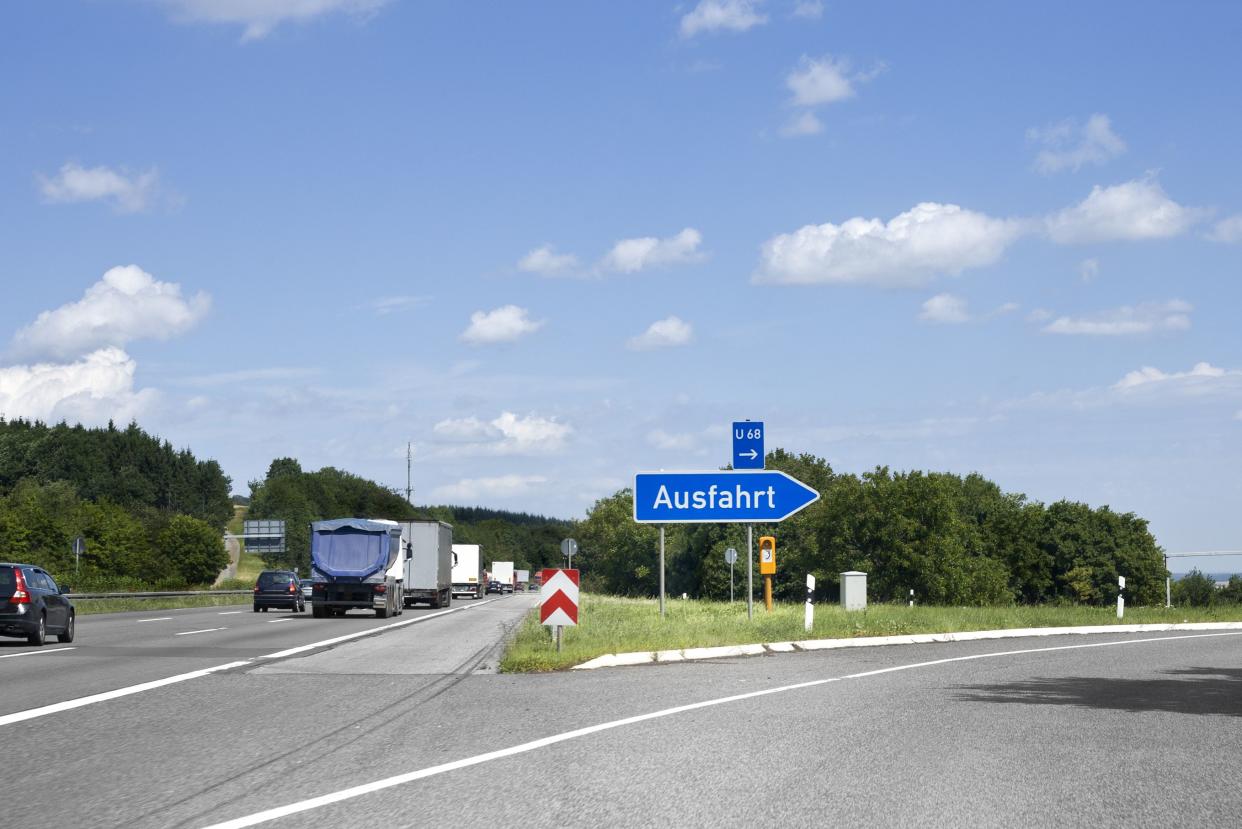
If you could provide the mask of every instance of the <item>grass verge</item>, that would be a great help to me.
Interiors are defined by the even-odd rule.
[[[667,605],[667,618],[660,619],[655,601],[583,594],[578,627],[564,629],[562,653],[557,653],[549,629],[539,624],[536,610],[523,621],[501,660],[500,669],[505,672],[549,671],[567,668],[604,654],[781,641],[1019,628],[1117,624],[1115,608],[1034,606],[967,608],[871,604],[865,611],[846,612],[835,605],[818,605],[815,610],[815,625],[810,633],[803,631],[803,605],[777,605],[770,614],[757,604],[753,621],[747,621],[745,603],[671,600]],[[1242,605],[1211,608],[1126,608],[1125,624],[1224,621],[1242,621]]]
[[[253,586],[257,579],[260,572],[266,569],[261,556],[243,551],[240,556],[238,564],[236,580],[240,582],[246,582],[247,587]]]
[[[252,601],[249,596],[199,596],[141,599],[78,599],[73,601],[76,614],[80,616],[119,612],[146,611],[201,607],[248,606]]]

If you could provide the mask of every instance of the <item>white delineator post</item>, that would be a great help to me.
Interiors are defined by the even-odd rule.
[[[813,626],[814,612],[813,598],[815,585],[815,576],[808,574],[806,578],[806,600],[805,605],[804,628],[806,632],[810,632]]]
[[[1125,588],[1125,577],[1120,575],[1118,579],[1119,585],[1119,594],[1117,600],[1117,619],[1124,619],[1124,603],[1125,602],[1123,593]]]

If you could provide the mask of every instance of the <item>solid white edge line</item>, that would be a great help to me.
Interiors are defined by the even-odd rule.
[[[37,651],[28,651],[17,653],[0,655],[0,659],[14,658],[18,657],[45,654],[57,653],[76,649],[73,647],[64,647],[62,648],[45,649]]]
[[[393,629],[403,627],[448,614],[481,606],[495,600],[486,600],[469,605],[455,607],[387,625],[368,629],[313,643],[296,647],[259,657],[263,659],[272,659],[283,658],[319,648]]]
[[[227,627],[218,627],[220,628],[205,629],[182,632],[172,634],[175,636],[179,636],[190,635],[209,632],[213,632],[227,629]]]
[[[1071,635],[1149,633],[1175,631],[1242,630],[1242,622],[1202,622],[1198,623],[1170,623],[1028,628],[809,640],[739,645],[606,654],[571,667],[571,670],[586,670],[642,664],[690,661],[762,654],[766,652],[816,651],[849,648],[960,642],[1012,638],[1048,637]]]
[[[225,612],[220,612],[216,615],[234,615],[243,613],[245,611],[229,611]]]
[[[101,693],[1,716],[0,727],[85,706],[135,694],[224,671],[253,664],[255,660],[243,660]],[[329,643],[395,627],[391,626],[371,629],[334,640],[325,640]],[[438,613],[398,623],[404,625],[443,615]],[[464,610],[480,606],[494,600],[480,602],[447,611]],[[283,654],[271,654],[264,658],[275,658]],[[319,647],[325,643],[318,643],[309,647]],[[46,652],[74,649],[64,648]],[[39,652],[23,652],[21,655]],[[291,649],[298,652],[303,649]]]
[[[0,716],[0,726],[7,725],[122,697],[189,680],[249,664],[249,661],[238,661],[188,673],[66,701],[42,707]]]
[[[205,827],[205,829],[241,829],[430,777],[531,751],[604,731],[700,709],[848,680],[963,661],[1079,649],[1116,646],[1184,639],[1242,635],[1241,631],[1103,642],[968,655],[897,666],[782,686],[683,705],[581,728],[506,748],[383,779]]]

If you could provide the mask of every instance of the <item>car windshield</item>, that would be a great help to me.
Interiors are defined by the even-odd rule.
[[[275,587],[283,587],[292,583],[293,577],[287,574],[273,573],[262,573],[259,579],[259,586],[264,588]]]

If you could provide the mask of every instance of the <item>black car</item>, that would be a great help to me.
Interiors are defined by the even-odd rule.
[[[0,635],[26,638],[30,644],[40,646],[44,644],[48,634],[54,633],[61,643],[73,642],[75,627],[75,611],[67,596],[68,588],[60,588],[46,571],[33,565],[6,563],[0,563]]]
[[[253,612],[266,611],[271,607],[288,608],[295,612],[304,612],[306,602],[298,576],[293,571],[262,571],[253,590]]]
[[[489,594],[494,593],[503,594],[503,585],[498,581],[492,580],[487,583],[486,593]]]

